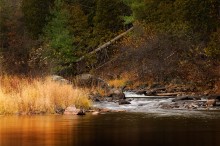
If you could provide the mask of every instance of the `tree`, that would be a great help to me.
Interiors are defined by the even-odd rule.
[[[29,69],[28,63],[29,57],[29,46],[31,41],[32,41],[26,34],[23,21],[23,15],[19,5],[21,1],[22,0],[13,1],[15,0],[2,0],[1,11],[1,37],[0,44],[1,42],[0,51],[0,55],[2,64],[1,69],[2,70],[8,74],[24,74],[28,73]]]
[[[216,31],[219,26],[218,12],[219,2],[218,0],[202,0],[204,1],[198,0],[155,0],[154,1],[148,0],[135,0],[131,5],[135,19],[137,20],[153,26],[158,30],[164,33],[168,33],[167,32],[175,34],[186,35],[197,36],[204,39],[208,36],[214,31]]]
[[[123,29],[123,21],[121,7],[121,1],[117,0],[98,0],[97,3],[96,8],[96,12],[93,22],[94,20],[94,33],[97,38],[97,41],[100,40],[99,43],[100,44],[107,40],[111,40],[109,39],[113,37],[114,33],[116,33],[120,30]]]
[[[25,24],[30,33],[31,34],[36,38],[38,38],[40,34],[42,34],[43,29],[47,23],[47,19],[49,18],[49,13],[50,13],[49,9],[52,5],[54,0],[22,0],[22,12],[23,10]]]
[[[205,47],[205,51],[207,55],[212,57],[215,58],[219,58],[220,56],[220,28],[219,30],[215,32],[210,36],[210,40],[206,48]]]
[[[96,8],[97,0],[75,0],[77,4],[78,3],[82,9],[84,13],[87,17],[89,26],[92,27],[93,25],[93,19],[95,15],[96,11]]]
[[[81,9],[87,17],[89,25],[89,26],[93,26],[93,25],[92,21],[94,16],[95,16],[96,6],[97,0],[65,0],[66,3],[68,3],[68,5],[79,5]]]
[[[51,19],[48,23],[44,30],[44,37],[46,44],[46,56],[49,57],[51,62],[53,63],[55,71],[59,71],[63,69],[70,68],[71,68],[71,63],[76,59],[74,56],[73,36],[70,35],[69,26],[68,27],[69,19],[69,13],[65,7],[64,6],[64,2],[61,0],[55,0],[54,4],[54,8],[51,10],[50,14],[52,18]]]
[[[219,27],[219,22],[218,15],[219,1],[217,0],[202,0],[204,1],[196,0],[178,0],[175,2],[176,8],[176,10],[180,16],[178,19],[182,18],[182,19],[188,23],[191,30],[194,33],[200,34],[202,38],[209,38],[206,36],[208,36],[213,32],[217,30],[217,27]]]
[[[1,52],[4,47],[6,36],[5,37],[6,29],[5,23],[7,19],[7,18],[9,15],[7,9],[8,11],[8,8],[4,0],[0,0],[0,15],[1,13],[0,18],[0,50]]]
[[[89,37],[91,33],[91,28],[89,27],[88,20],[87,16],[86,16],[81,7],[79,3],[75,3],[73,4],[68,6],[68,9],[70,16],[69,22],[68,22],[70,34],[73,36],[74,36],[73,41],[73,45],[77,47],[76,48],[75,54],[79,55],[83,55],[82,54],[88,46],[89,41]]]

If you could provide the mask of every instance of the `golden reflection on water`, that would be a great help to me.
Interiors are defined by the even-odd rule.
[[[72,131],[72,127],[77,127],[77,121],[76,117],[56,116],[0,116],[0,146],[34,146],[32,145],[41,146],[51,146],[64,144],[68,145],[69,143],[73,143],[73,139],[69,137],[72,136]],[[72,118],[72,120],[69,119]]]
[[[160,146],[164,145],[173,146],[219,146],[220,128],[220,123],[219,125],[220,117],[217,112],[216,114],[210,118],[176,117],[156,117],[144,114],[130,113],[111,113],[102,115],[102,114],[96,116],[88,114],[85,116],[62,115],[34,116],[0,116],[0,146],[125,146],[123,145],[136,146],[156,145]]]

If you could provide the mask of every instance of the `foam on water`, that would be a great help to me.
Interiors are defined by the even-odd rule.
[[[94,107],[103,108],[107,108],[113,110],[124,110],[130,112],[141,112],[151,114],[156,114],[160,116],[171,116],[175,115],[180,116],[194,116],[198,115],[201,116],[201,115],[205,116],[209,115],[207,113],[209,112],[205,111],[196,110],[176,109],[162,109],[161,107],[161,103],[166,103],[168,104],[172,102],[172,99],[175,97],[164,97],[166,98],[156,97],[155,95],[155,98],[151,96],[139,95],[136,94],[131,92],[125,92],[125,96],[127,97],[127,100],[131,100],[130,103],[132,104],[119,105],[118,102],[107,102],[109,101],[98,102],[94,103]]]
[[[124,92],[125,96],[128,97],[134,97],[141,98],[145,97],[149,97],[151,96],[146,96],[143,94],[136,94],[133,92]]]

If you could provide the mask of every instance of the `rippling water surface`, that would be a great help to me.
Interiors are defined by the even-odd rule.
[[[126,146],[124,145],[131,146],[150,146],[154,145],[159,146],[219,146],[220,128],[220,113],[212,111],[205,114],[194,114],[194,116],[188,116],[184,113],[178,116],[171,116],[143,113],[112,113],[96,115],[87,114],[86,116],[64,116],[60,115],[54,116],[55,115],[41,116],[0,116],[0,146]]]
[[[130,105],[118,105],[118,103],[108,102],[95,103],[94,106],[101,107],[105,107],[116,110],[125,110],[128,112],[116,113],[109,113],[96,115],[88,114],[85,116],[61,115],[51,115],[19,116],[0,116],[0,146],[219,146],[220,144],[219,140],[220,134],[220,112],[216,110],[201,110],[203,111],[195,110],[166,110],[159,108],[159,104],[163,102],[171,102],[172,98],[153,98],[137,95],[130,93],[126,93],[126,96],[133,98]]]

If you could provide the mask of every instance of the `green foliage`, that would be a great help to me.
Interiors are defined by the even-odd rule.
[[[133,12],[134,18],[139,21],[141,21],[149,25],[155,26],[156,29],[163,32],[176,34],[177,35],[198,35],[203,38],[218,27],[219,27],[218,10],[219,3],[218,0],[175,0],[135,0],[131,5]]]
[[[70,6],[77,5],[79,5],[81,9],[87,17],[89,26],[91,26],[92,28],[93,24],[93,20],[92,22],[94,15],[95,17],[96,8],[96,4],[97,0],[65,0],[66,4]]]
[[[203,52],[205,50],[206,55],[216,58],[219,54],[219,37],[218,33],[220,28],[219,7],[220,1],[218,0],[166,0],[125,0],[131,7],[133,11],[133,16],[136,21],[143,23],[154,30],[159,35],[167,35],[174,39],[180,39],[186,43],[184,44],[188,44],[184,51],[185,51],[187,55],[187,52],[190,47],[193,50],[197,48],[194,46],[200,46],[200,52]],[[176,44],[176,48],[179,48],[178,44]]]
[[[123,17],[124,23],[125,25],[132,24],[135,20],[134,21],[134,16],[125,16]]]
[[[5,28],[5,19],[6,19],[4,14],[7,12],[6,10],[5,12],[5,2],[4,0],[0,0],[0,66],[1,70],[0,71],[0,75],[3,71],[2,66],[2,60],[3,62],[2,57],[3,57],[2,54],[5,41],[6,37],[5,32],[6,31]],[[4,11],[5,13],[3,13]]]
[[[123,20],[121,16],[121,2],[117,0],[98,0],[97,3],[96,14],[94,18],[94,34],[96,37],[97,39],[95,40],[99,42],[97,43],[100,44],[108,40],[114,36],[114,33],[116,33],[120,30],[123,29]]]
[[[178,0],[175,2],[177,14],[177,16],[181,16],[177,20],[181,18],[188,23],[193,33],[199,33],[202,37],[206,37],[204,36],[208,35],[217,29],[218,26],[219,28],[219,21],[218,17],[219,11],[218,13],[219,1],[217,0],[202,0],[204,1],[198,0]]]
[[[206,48],[205,49],[206,54],[212,57],[216,58],[220,57],[220,30],[219,30],[215,32],[211,35],[211,36],[210,40],[208,44],[208,47]]]
[[[11,14],[12,10],[10,7],[9,3],[5,0],[0,0],[0,47],[0,51],[2,51],[1,49],[3,49],[5,45],[7,39],[7,35],[6,34],[8,30],[7,26],[6,21],[8,21],[9,18],[12,13]]]
[[[70,14],[70,18],[68,22],[70,34],[73,36],[74,36],[73,43],[77,50],[75,50],[75,54],[78,55],[82,55],[82,54],[85,50],[87,47],[89,39],[90,33],[90,28],[88,23],[88,19],[84,12],[83,11],[80,5],[81,4],[76,3],[75,4],[68,6],[69,14]]]
[[[42,34],[43,29],[47,23],[47,19],[45,18],[49,17],[49,8],[52,4],[54,0],[22,0],[22,12],[23,10],[25,24],[27,28],[32,35],[37,38],[40,34]]]
[[[43,39],[41,39],[44,45],[44,49],[42,53],[34,55],[34,52],[39,52],[37,48],[32,50],[31,56],[37,56],[39,57],[33,57],[37,60],[41,60],[43,53],[44,58],[49,58],[51,63],[58,68],[60,68],[55,70],[62,70],[62,68],[72,68],[72,63],[77,59],[75,58],[80,57],[91,51],[97,47],[101,44],[111,39],[119,33],[124,27],[124,18],[129,18],[123,16],[128,16],[131,12],[130,8],[126,5],[120,0],[89,0],[91,1],[85,0],[54,0],[39,1],[35,0],[22,0],[22,11],[23,9],[25,23],[29,33],[33,35],[37,40],[41,35],[43,31]],[[125,20],[130,24],[131,20],[130,18]],[[43,60],[43,64],[47,64]]]
[[[64,4],[62,0],[55,0],[55,5],[53,9],[50,14],[52,18],[48,23],[44,30],[44,37],[46,41],[46,49],[47,54],[56,67],[55,68],[56,72],[64,68],[71,67],[69,66],[71,62],[75,61],[74,52],[73,40],[73,36],[70,35],[69,26],[68,28],[69,17],[70,19],[69,13],[65,7],[64,8]]]
[[[131,6],[132,2],[133,4],[135,0],[122,0],[124,3],[130,6]]]
[[[100,32],[104,30],[107,32],[108,31],[112,32],[116,32],[122,28],[123,28],[123,21],[120,16],[121,16],[120,9],[121,9],[120,5],[120,1],[116,0],[98,0],[97,5],[96,14],[94,18],[94,23],[96,31],[100,31]]]

